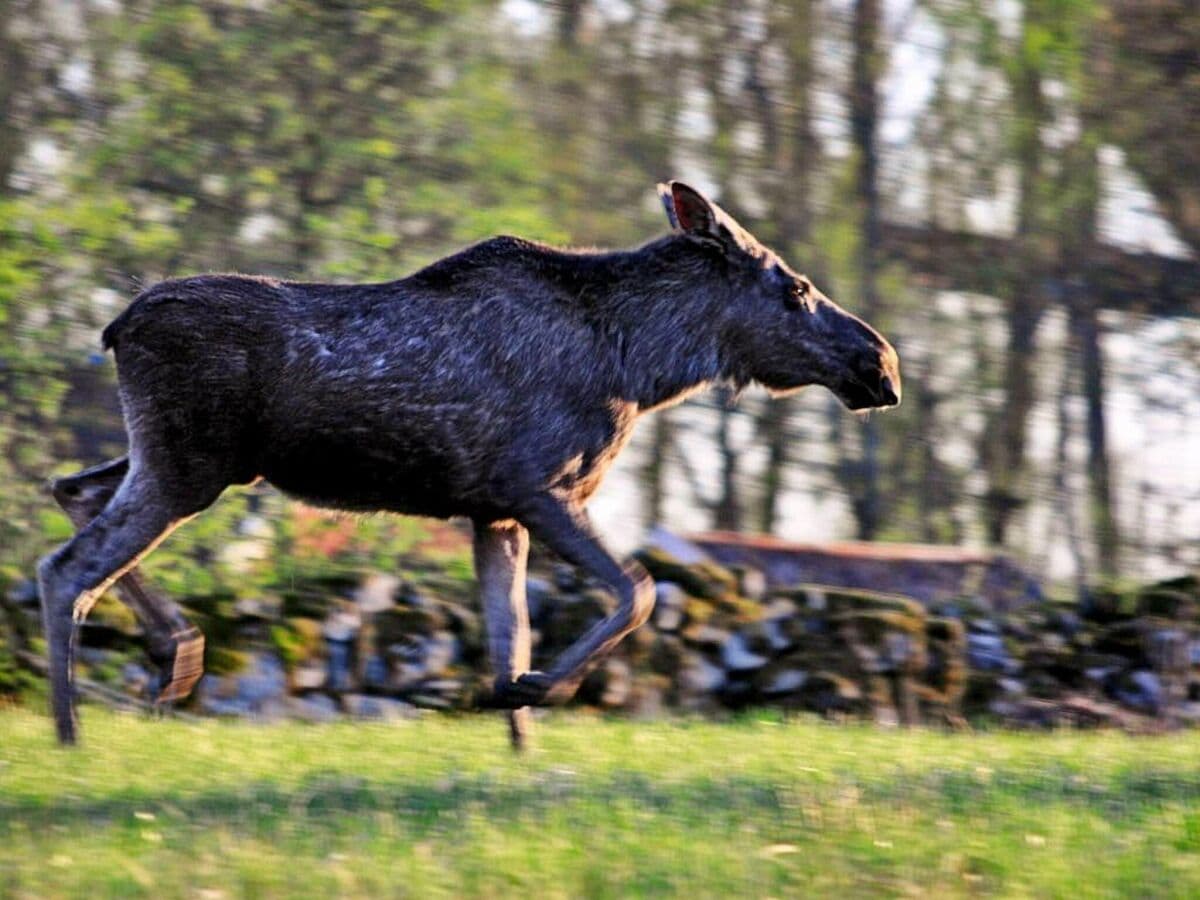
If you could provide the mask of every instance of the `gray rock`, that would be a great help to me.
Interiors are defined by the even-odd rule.
[[[388,655],[395,663],[392,681],[392,688],[405,689],[420,681],[440,675],[459,658],[459,641],[453,634],[447,631],[437,631],[427,637],[413,635],[402,641],[391,644],[387,649]]]
[[[638,719],[653,721],[660,719],[664,715],[666,702],[665,697],[666,686],[656,678],[642,678],[634,681],[632,694],[624,706],[628,713]]]
[[[711,557],[697,545],[678,535],[662,527],[653,527],[647,535],[643,545],[647,549],[655,549],[660,550],[668,554],[683,565],[692,565],[703,562],[711,561]]]
[[[460,679],[450,678],[437,678],[426,680],[418,684],[407,697],[410,702],[419,707],[444,710],[453,708],[461,698],[464,690],[464,684]]]
[[[1119,670],[1113,666],[1098,666],[1085,669],[1083,674],[1087,680],[1094,685],[1101,687],[1111,681]]]
[[[351,689],[354,681],[351,660],[354,645],[352,640],[342,640],[330,639],[326,637],[326,657],[328,676],[327,683],[330,690],[337,692],[345,691]]]
[[[388,666],[383,656],[377,653],[373,653],[362,663],[362,682],[364,687],[375,690],[386,688],[389,682]]]
[[[334,721],[341,717],[337,702],[327,695],[316,693],[306,695],[292,696],[286,698],[285,707],[288,716],[297,720],[317,723]]]
[[[761,689],[762,693],[767,696],[781,696],[796,692],[803,687],[808,678],[808,673],[802,669],[794,668],[782,668],[771,674],[763,683]]]
[[[763,606],[763,618],[770,620],[790,619],[798,615],[800,611],[798,604],[793,599],[780,597],[772,600]]]
[[[808,610],[817,612],[824,611],[828,606],[828,599],[824,590],[813,587],[804,588],[805,605]]]
[[[1162,709],[1165,697],[1162,683],[1157,674],[1147,670],[1135,670],[1117,682],[1114,696],[1120,702],[1134,709],[1155,715]]]
[[[1000,635],[1002,632],[1001,626],[989,619],[979,618],[973,618],[968,623],[968,630],[971,634],[992,635]]]
[[[390,692],[406,693],[415,688],[425,677],[424,669],[418,664],[400,663],[392,666],[386,686],[386,690]],[[392,645],[393,648],[399,645]]]
[[[1191,649],[1189,643],[1189,635],[1181,629],[1173,628],[1155,629],[1147,635],[1146,642],[1147,656],[1154,670],[1159,673],[1170,674],[1185,672],[1191,665]]]
[[[689,625],[684,631],[682,636],[688,645],[713,649],[719,649],[730,639],[731,633],[727,630],[706,623]]]
[[[1002,637],[994,633],[970,633],[967,637],[968,664],[973,668],[982,671],[999,671],[1013,673],[1019,668],[1006,649]]]
[[[768,587],[766,576],[761,570],[745,565],[740,565],[732,568],[737,578],[738,592],[741,596],[760,603],[765,597]]]
[[[459,641],[453,634],[447,631],[439,631],[423,641],[421,648],[421,662],[427,675],[434,676],[441,674],[459,659]]]
[[[599,698],[599,705],[608,708],[616,708],[624,706],[629,700],[633,684],[633,676],[632,669],[625,660],[611,658],[604,664],[604,686]]]
[[[716,692],[726,684],[726,672],[721,668],[709,662],[698,654],[689,653],[683,666],[677,676],[677,683],[681,691],[688,694],[706,694]]]
[[[305,691],[318,690],[324,687],[328,678],[328,671],[326,665],[314,662],[307,662],[295,668],[291,675],[291,682],[294,690]]]
[[[341,699],[343,709],[347,714],[357,718],[384,721],[397,721],[415,718],[420,713],[412,704],[391,698],[352,693],[343,695]]]
[[[776,653],[789,649],[795,644],[786,632],[779,618],[770,618],[761,622],[762,631],[770,649]]]
[[[1077,634],[1083,626],[1082,620],[1078,614],[1071,610],[1063,609],[1055,612],[1053,616],[1053,625],[1060,633],[1070,638]]]
[[[361,627],[362,620],[358,610],[347,606],[340,606],[332,611],[326,619],[322,628],[322,633],[328,641],[352,641]]]
[[[283,665],[275,656],[265,653],[253,654],[247,671],[237,675],[238,694],[252,704],[261,704],[284,695],[287,689],[286,673]]]
[[[576,696],[585,703],[593,703],[597,706],[612,709],[625,706],[629,701],[634,679],[634,673],[626,660],[612,658],[588,674]]]
[[[654,625],[660,631],[674,632],[682,626],[685,616],[687,597],[682,588],[678,584],[663,581],[656,584],[656,600],[654,614]]]
[[[122,678],[124,690],[131,695],[138,697],[147,697],[151,692],[151,688],[157,681],[146,668],[135,662],[127,662],[122,668]]]
[[[217,715],[250,716],[265,718],[278,718],[285,714],[284,703],[287,692],[287,677],[282,663],[271,654],[258,653],[251,656],[246,669],[242,672],[224,676],[206,675],[201,680],[198,692],[201,710]]]
[[[739,633],[733,633],[721,646],[721,657],[724,668],[730,672],[741,673],[754,671],[763,667],[769,661],[767,657],[753,652],[748,647],[746,639]]]
[[[1200,702],[1192,701],[1187,701],[1178,705],[1175,712],[1181,721],[1193,726],[1200,724]]]
[[[1024,696],[1026,692],[1025,684],[1017,678],[1007,677],[1000,677],[996,683],[1001,692],[1011,697],[1017,697]]]
[[[657,630],[664,632],[675,632],[680,628],[684,620],[684,611],[676,607],[663,607],[661,608],[656,608],[654,615],[654,625]]]
[[[401,585],[401,579],[392,574],[372,572],[365,579],[355,592],[354,599],[361,613],[368,614],[382,611],[391,608],[394,604],[397,591]]]

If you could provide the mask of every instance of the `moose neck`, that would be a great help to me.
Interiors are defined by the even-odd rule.
[[[677,402],[691,394],[733,374],[722,345],[729,295],[718,262],[680,236],[667,236],[635,250],[579,258],[584,266],[594,267],[586,301],[605,325],[613,343],[614,387],[621,399],[636,404],[640,413]]]

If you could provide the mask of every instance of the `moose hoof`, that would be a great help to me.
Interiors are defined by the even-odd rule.
[[[154,660],[159,664],[161,675],[161,687],[155,699],[156,704],[174,702],[186,698],[202,675],[205,640],[203,634],[194,626],[172,635],[170,647]]]
[[[520,707],[545,705],[553,682],[547,674],[540,672],[530,672],[521,675],[515,681],[504,681],[497,679],[493,693],[489,699],[487,705],[494,708],[509,709],[520,709]]]

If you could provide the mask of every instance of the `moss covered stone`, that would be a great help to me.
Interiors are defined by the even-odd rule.
[[[737,595],[738,586],[736,576],[716,563],[704,562],[686,565],[667,552],[657,548],[648,548],[636,553],[635,557],[655,580],[676,583],[689,594],[695,597],[713,600]]]

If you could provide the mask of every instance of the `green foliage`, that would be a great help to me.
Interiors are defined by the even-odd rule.
[[[553,186],[539,173],[538,154],[512,84],[513,74],[477,36],[492,15],[492,4],[459,0],[402,5],[373,3],[334,7],[305,0],[239,5],[137,1],[96,10],[72,51],[86,56],[94,68],[89,100],[103,124],[99,129],[69,105],[47,109],[41,131],[22,135],[27,142],[48,134],[63,150],[53,183],[10,197],[0,184],[0,483],[0,560],[28,574],[35,559],[73,532],[42,488],[47,476],[99,461],[76,459],[79,444],[95,447],[97,435],[119,434],[119,421],[92,403],[81,416],[63,410],[68,391],[98,344],[98,328],[119,309],[131,278],[143,283],[190,270],[246,270],[314,277],[378,279],[395,277],[460,242],[505,230],[562,241],[569,232],[553,225],[546,201]],[[150,557],[149,575],[175,597],[204,597],[247,593],[330,566],[348,571],[390,567],[425,534],[419,523],[361,522],[349,548],[332,558],[296,550],[284,518],[263,561],[233,566],[221,557],[254,496],[279,522],[284,503],[272,495],[233,492]],[[446,562],[461,577],[462,558]],[[262,229],[238,233],[253,221]]]
[[[128,0],[88,4],[77,19],[49,3],[8,4],[1,17],[0,119],[0,393],[0,562],[28,576],[37,557],[70,534],[70,524],[47,500],[44,479],[123,450],[108,363],[96,357],[98,331],[140,285],[198,270],[253,271],[293,278],[391,279],[481,236],[506,231],[549,241],[627,245],[664,226],[648,184],[671,174],[710,180],[746,221],[849,307],[858,308],[865,240],[855,152],[844,153],[829,122],[854,37],[828,3],[767,4],[759,11],[704,0],[589,8],[589,4],[509,4],[488,0],[381,2]],[[914,117],[914,148],[880,147],[883,157],[902,150],[929,165],[929,219],[938,229],[959,230],[969,203],[1009,195],[1015,173],[1031,236],[1017,254],[972,261],[973,285],[1002,295],[1024,273],[1037,284],[1090,275],[1043,265],[1076,222],[1089,222],[1100,193],[1093,163],[1101,142],[1117,144],[1159,199],[1180,191],[1173,222],[1200,205],[1188,200],[1191,141],[1188,81],[1173,72],[1195,42],[1195,15],[1178,14],[1179,28],[1157,27],[1170,10],[1143,19],[1095,0],[1031,0],[1018,11],[981,0],[923,0],[896,39],[929,30],[920,20],[929,13],[940,31],[929,52],[941,54],[930,106]],[[880,426],[879,479],[886,506],[879,537],[955,541],[977,533],[985,491],[970,477],[981,462],[958,446],[969,439],[988,452],[973,419],[993,420],[1005,402],[1005,357],[983,339],[1005,322],[974,314],[939,323],[929,283],[879,258],[875,323],[898,340],[906,369],[906,403]],[[149,570],[176,597],[243,596],[332,572],[395,568],[422,541],[423,525],[368,519],[336,553],[312,553],[274,495],[259,492],[228,497],[151,556]],[[859,433],[843,423],[829,427],[833,477],[808,466],[803,479],[776,473],[766,494],[802,480],[816,494],[841,477],[843,490],[864,480],[853,464]],[[951,327],[972,339],[952,349],[978,363],[965,383],[941,387],[935,361],[908,368],[923,340],[940,356]],[[221,554],[254,504],[275,529],[265,558],[232,565]],[[897,157],[882,160],[881,203],[887,217],[909,204],[914,179],[895,171]],[[1096,72],[1110,65],[1134,102],[1104,127]],[[1118,42],[1111,61],[1095,38],[1118,14],[1152,52]],[[435,564],[463,583],[471,577],[469,559],[461,551]],[[778,432],[823,441],[824,430],[792,420],[781,414]],[[1150,86],[1176,100],[1143,117]],[[743,481],[756,476],[756,455],[747,453]],[[946,409],[965,397],[971,414]],[[813,33],[829,37],[816,53]]]
[[[3,627],[0,627],[0,708],[23,699],[32,691],[40,680],[27,667],[21,666],[11,648]]]
[[[314,657],[319,651],[322,645],[320,623],[312,619],[293,617],[280,624],[271,626],[270,632],[272,644],[288,669],[292,669],[299,664]]]

